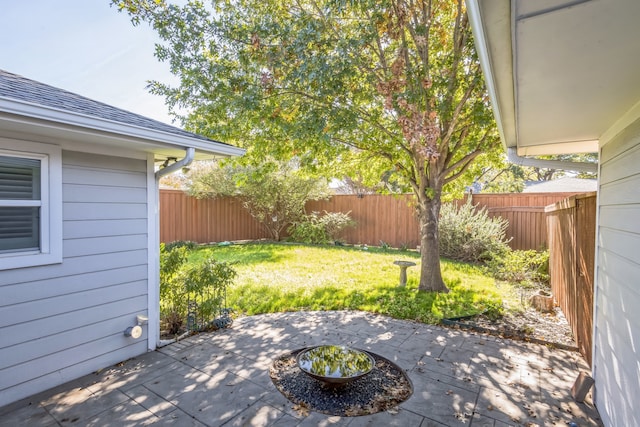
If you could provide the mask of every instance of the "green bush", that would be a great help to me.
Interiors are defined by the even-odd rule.
[[[452,203],[444,203],[441,209],[439,225],[440,247],[440,254],[445,257],[456,260],[467,262],[476,262],[489,260],[494,256],[509,250],[506,237],[506,230],[509,222],[505,219],[498,217],[490,218],[485,208],[478,209],[469,201],[459,206]]]
[[[185,246],[172,248],[162,243],[160,247],[160,316],[163,327],[171,334],[176,334],[183,328],[186,317],[187,305],[186,293],[185,293],[181,278],[181,270],[187,261],[187,249]]]
[[[225,308],[227,287],[232,284],[237,274],[229,263],[216,261],[213,257],[209,257],[189,268],[184,273],[184,286],[190,302],[195,303],[195,310],[189,310],[187,316],[188,326],[190,330],[200,330],[207,329],[211,323]]]
[[[226,290],[236,276],[236,272],[229,263],[219,262],[210,257],[195,263],[188,263],[188,251],[186,246],[177,246],[168,249],[166,245],[160,244],[160,315],[163,328],[170,334],[176,334],[186,329],[193,331],[207,329],[217,317],[223,313],[226,295]]]
[[[321,221],[327,234],[332,241],[337,241],[342,231],[350,227],[355,227],[356,223],[350,216],[350,211],[346,213],[340,212],[326,212],[326,210],[321,218]]]
[[[290,239],[296,242],[314,244],[323,244],[338,241],[340,233],[345,229],[356,224],[350,217],[349,213],[335,212],[325,212],[321,216],[317,211],[305,216],[303,220],[293,223],[289,228]]]
[[[309,215],[307,215],[300,221],[294,222],[288,229],[290,240],[301,243],[325,244],[329,242],[329,238],[317,212],[313,212]]]
[[[198,243],[193,241],[179,240],[165,244],[165,250],[170,251],[176,248],[181,248],[183,247],[190,250],[194,249],[198,247]]]
[[[510,250],[502,253],[487,262],[487,266],[491,274],[497,279],[522,284],[532,284],[537,283],[548,284],[549,280],[549,272],[548,268],[549,256],[549,251],[544,251],[540,252],[533,250]]]

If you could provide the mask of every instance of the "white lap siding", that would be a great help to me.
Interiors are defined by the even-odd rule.
[[[63,151],[63,260],[61,264],[0,271],[0,406],[73,379],[98,369],[143,353],[147,350],[147,328],[143,327],[143,337],[137,340],[123,336],[123,331],[134,324],[136,314],[147,314],[147,165],[145,160]]]
[[[599,197],[598,256],[597,264],[594,363],[594,376],[596,380],[596,403],[606,426],[640,426],[640,411],[637,406],[640,393],[640,120],[638,120],[602,146],[600,158],[601,162]]]

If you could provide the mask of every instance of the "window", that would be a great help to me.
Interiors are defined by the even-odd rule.
[[[42,206],[41,193],[41,159],[0,156],[0,253],[40,250],[40,214]]]
[[[52,145],[12,140],[0,139],[0,269],[16,268],[62,262],[62,234],[61,165],[61,155],[60,148]]]

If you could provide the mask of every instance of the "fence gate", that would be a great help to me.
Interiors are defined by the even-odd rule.
[[[571,328],[581,353],[591,365],[592,348],[593,314],[595,238],[596,193],[587,193],[582,195],[573,196],[549,206],[545,210],[546,214],[550,257],[549,263],[552,291]]]

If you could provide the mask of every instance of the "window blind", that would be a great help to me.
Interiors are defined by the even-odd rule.
[[[40,243],[40,207],[39,203],[41,196],[40,160],[26,158],[6,156],[0,156],[0,253],[5,252],[33,250],[39,249]]]

